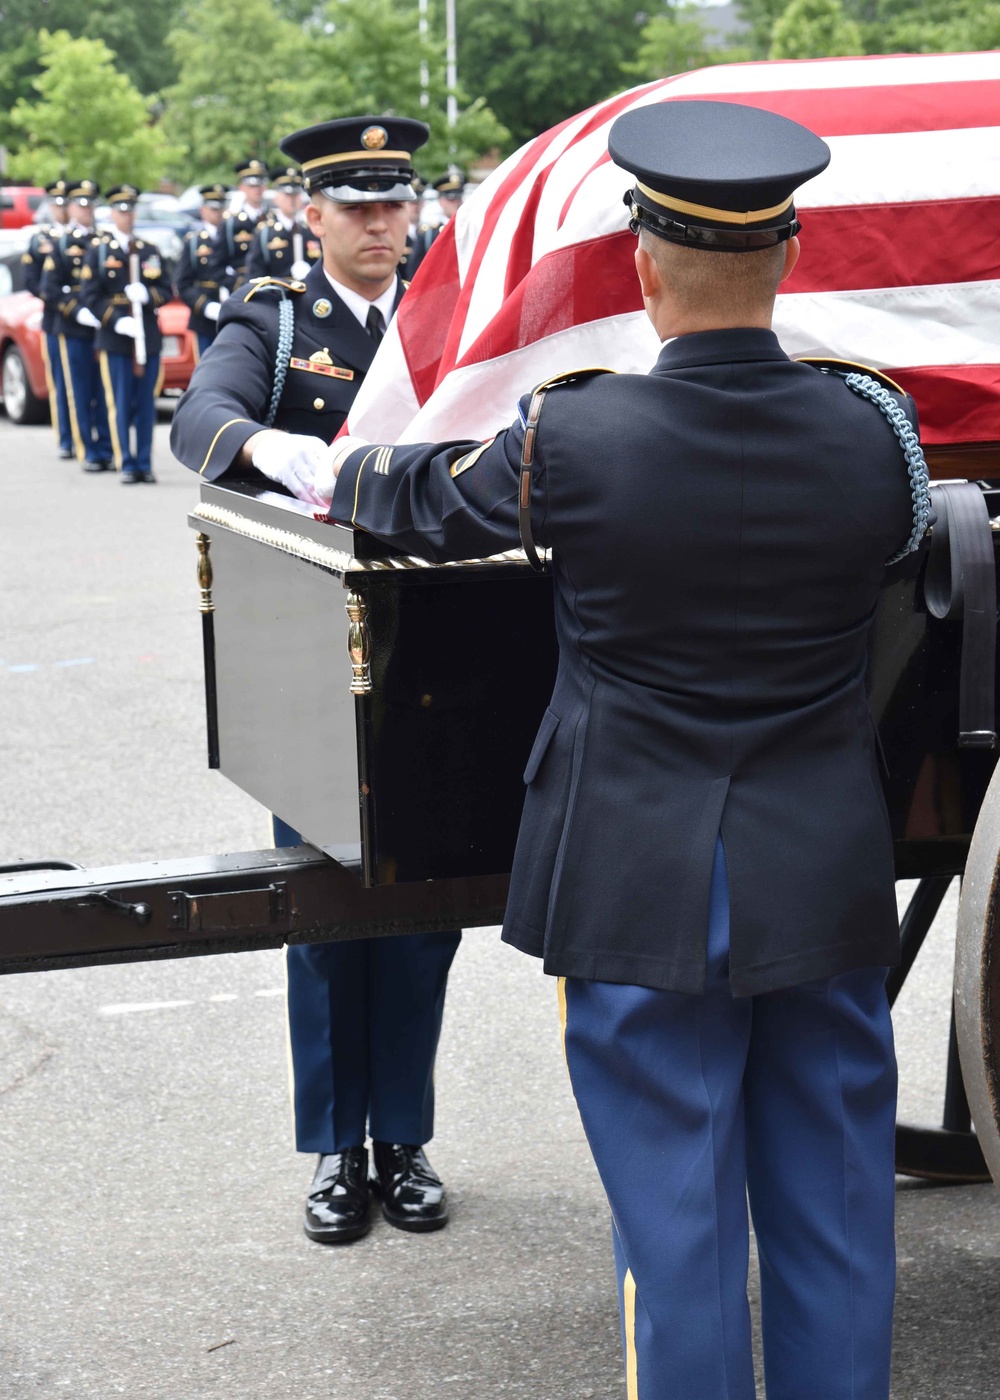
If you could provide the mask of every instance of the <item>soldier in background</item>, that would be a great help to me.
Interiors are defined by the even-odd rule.
[[[267,216],[268,210],[264,198],[268,180],[267,168],[262,161],[253,158],[233,166],[238,178],[238,188],[222,224],[222,238],[225,251],[224,276],[231,290],[245,279],[246,265],[257,228]]]
[[[255,233],[245,271],[244,281],[267,276],[302,281],[321,256],[321,244],[309,228],[303,216],[304,190],[302,173],[295,166],[287,165],[271,170],[270,177],[275,207]]]
[[[410,208],[410,221],[404,253],[401,262],[402,276],[407,283],[411,282],[423,257],[424,249],[420,229],[423,194],[426,189],[426,182],[415,172],[412,184],[417,198]]]
[[[155,418],[155,400],[159,391],[161,336],[155,310],[168,299],[170,288],[162,282],[163,268],[157,247],[132,234],[135,205],[140,191],[125,183],[107,191],[115,232],[104,234],[90,247],[83,276],[82,298],[99,325],[96,340],[109,418],[114,459],[123,484],[155,481],[151,466],[152,437]],[[131,431],[134,427],[135,447],[131,446]]]
[[[456,165],[450,165],[445,173],[432,182],[431,188],[435,190],[441,213],[440,219],[423,223],[419,229],[421,249],[421,258],[425,255],[442,230],[457,212],[463,201],[467,177],[465,172]]]
[[[227,252],[222,235],[223,215],[229,188],[223,184],[215,183],[200,186],[202,226],[185,236],[184,245],[175,270],[175,290],[177,295],[189,308],[189,328],[196,335],[199,359],[214,339],[221,305],[231,289],[226,274]]]
[[[53,310],[59,357],[65,382],[70,425],[75,452],[85,472],[100,472],[111,467],[112,444],[104,398],[94,352],[94,335],[99,323],[85,304],[82,293],[87,255],[99,237],[94,230],[94,210],[100,187],[93,180],[67,181],[66,196],[69,216],[65,230],[54,241],[42,269],[42,298]]]
[[[49,397],[51,421],[57,439],[60,459],[69,460],[75,457],[65,377],[59,352],[56,305],[54,301],[44,301],[41,344]],[[25,288],[35,296],[42,297],[42,280],[44,263],[68,223],[69,213],[66,197],[68,186],[64,177],[45,185],[51,221],[38,228],[32,236],[22,261],[25,266]]]

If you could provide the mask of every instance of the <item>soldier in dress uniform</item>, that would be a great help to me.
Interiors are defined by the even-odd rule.
[[[302,174],[294,165],[287,165],[270,170],[270,178],[275,207],[264,222],[258,226],[246,265],[244,281],[268,276],[302,281],[310,269],[321,257],[321,244],[306,222],[303,212],[304,189]]]
[[[75,453],[85,472],[100,472],[111,468],[112,445],[102,385],[94,351],[97,322],[84,302],[83,289],[87,256],[99,237],[94,228],[94,209],[100,190],[93,180],[68,181],[66,193],[69,215],[66,227],[54,241],[42,267],[42,297],[46,304],[52,306]]]
[[[311,478],[346,416],[405,288],[398,272],[412,199],[412,152],[427,140],[425,124],[394,117],[366,117],[332,121],[293,134],[280,144],[284,154],[301,164],[310,197],[306,212],[309,229],[322,244],[323,256],[303,280],[267,278],[251,283],[224,304],[212,353],[198,366],[175,412],[170,442],[177,458],[210,481],[250,465],[309,500]],[[443,1012],[447,974],[461,935],[457,931],[287,948],[288,1006],[297,1148],[320,1155],[305,1211],[305,1233],[321,1243],[339,1243],[359,1237],[369,1229],[367,1133],[372,1137],[373,1188],[381,1194],[384,1218],[401,1229],[420,1231],[439,1229],[448,1219],[445,1191],[422,1149],[433,1133],[434,1095],[433,1068]],[[276,818],[273,838],[278,846],[298,844],[300,835]],[[291,341],[282,338],[283,306],[293,315]]]
[[[231,291],[245,279],[246,265],[257,229],[267,217],[268,212],[264,199],[268,181],[268,170],[264,162],[256,158],[251,158],[234,165],[238,181],[237,192],[222,225],[222,237],[225,254],[224,275],[228,287]]]
[[[462,204],[467,177],[465,171],[455,165],[449,165],[447,171],[432,182],[432,188],[436,191],[440,212],[440,218],[422,224],[419,229],[421,257],[425,255],[448,222],[453,218]]]
[[[189,308],[189,327],[196,336],[199,356],[203,355],[214,339],[221,305],[231,289],[231,278],[226,275],[227,251],[222,235],[222,224],[228,187],[218,182],[200,186],[202,226],[185,236],[183,248],[175,270],[174,282],[176,294]]]
[[[158,249],[132,233],[138,189],[132,185],[120,184],[106,192],[115,231],[103,235],[92,245],[87,258],[80,295],[97,322],[96,342],[111,431],[114,460],[123,484],[154,481],[151,458],[156,399],[161,385],[160,354],[162,339],[155,310],[169,298],[170,286],[163,281],[163,268]]]
[[[420,230],[421,225],[420,214],[423,194],[426,188],[426,182],[415,172],[412,184],[417,198],[410,208],[410,219],[405,249],[401,259],[401,274],[407,283],[411,282],[424,254],[424,245]]]
[[[669,101],[624,113],[610,129],[611,160],[635,179],[626,195],[643,303],[663,346],[648,376],[583,370],[559,376],[522,398],[515,423],[490,441],[382,447],[341,438],[310,490],[332,501],[331,516],[435,561],[484,556],[537,540],[551,549],[560,660],[557,682],[525,770],[526,794],[503,935],[558,976],[571,1083],[611,1207],[629,1400],[751,1400],[755,1393],[748,1294],[748,1191],[760,1261],[765,1376],[769,1400],[888,1400],[894,1283],[894,1130],[896,1073],[884,973],[899,957],[892,846],[865,683],[867,641],[887,563],[916,547],[927,522],[926,469],[911,433],[914,405],[890,380],[789,360],[770,327],[776,292],[799,256],[793,191],[826,167],[831,152],[812,132],[778,115],[732,103]]]
[[[49,399],[51,422],[57,439],[60,459],[69,460],[75,456],[64,371],[59,351],[56,301],[44,301],[41,344]],[[53,219],[35,231],[22,258],[25,268],[25,288],[34,295],[41,297],[44,264],[69,221],[67,194],[68,186],[64,177],[45,185],[48,207]]]

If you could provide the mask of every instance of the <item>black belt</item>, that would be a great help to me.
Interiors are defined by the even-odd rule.
[[[979,486],[965,482],[930,486],[935,516],[924,583],[924,595],[929,613],[940,620],[963,620],[959,696],[959,746],[993,748],[996,743],[995,692],[995,666],[997,615],[996,571],[992,529],[985,499]]]

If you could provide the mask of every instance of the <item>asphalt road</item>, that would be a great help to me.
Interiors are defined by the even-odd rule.
[[[554,988],[533,962],[500,946],[496,929],[467,934],[452,973],[438,1075],[438,1132],[429,1154],[450,1187],[454,1219],[440,1235],[408,1236],[379,1224],[365,1241],[334,1251],[307,1242],[299,1217],[313,1162],[292,1150],[287,1097],[282,958],[272,952],[0,978],[0,1397],[4,1400],[103,1400],[119,1394],[134,1400],[285,1400],[617,1400],[623,1396],[607,1208],[585,1146],[560,1056]],[[90,864],[256,848],[267,843],[265,811],[205,766],[194,542],[184,517],[196,494],[192,476],[170,460],[165,425],[158,428],[155,487],[130,487],[57,461],[49,429],[16,429],[0,417],[0,588],[4,602],[0,640],[0,860],[57,857]],[[996,1400],[1000,1395],[1000,1203],[991,1187],[933,1189],[901,1181],[897,1199],[900,1270],[894,1400]],[[933,1122],[940,1115],[955,909],[950,901],[897,1008],[904,1118]]]

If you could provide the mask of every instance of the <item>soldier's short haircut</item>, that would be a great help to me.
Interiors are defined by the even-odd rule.
[[[666,241],[643,229],[639,235],[641,246],[649,253],[675,297],[687,308],[725,307],[727,313],[758,310],[772,303],[779,287],[785,261],[786,242],[755,251],[725,252],[705,251]]]

